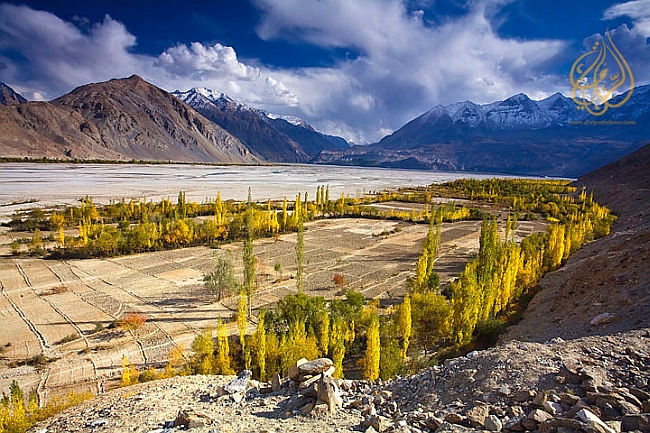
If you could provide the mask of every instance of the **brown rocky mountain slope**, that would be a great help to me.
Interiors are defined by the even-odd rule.
[[[10,87],[4,83],[5,82],[0,81],[0,105],[4,105],[6,106],[13,105],[17,105],[23,103],[27,101],[24,97],[16,92]]]
[[[612,234],[588,244],[572,256],[562,268],[545,276],[539,284],[541,290],[535,297],[524,314],[522,322],[509,330],[505,338],[541,342],[558,336],[567,339],[590,335],[602,335],[650,326],[650,144],[625,157],[579,178],[576,185],[593,192],[598,202],[609,207],[618,217],[612,228]],[[591,325],[595,317],[607,314],[600,319],[606,322],[599,325]]]
[[[49,103],[30,102],[8,107],[0,107],[0,129],[4,132],[0,138],[0,155],[16,157],[87,158],[126,160],[130,159],[230,163],[248,163],[258,161],[235,137],[206,119],[177,98],[134,75],[129,78],[82,86]]]

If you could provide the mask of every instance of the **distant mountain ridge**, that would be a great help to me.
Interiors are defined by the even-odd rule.
[[[454,170],[550,175],[576,177],[634,151],[650,141],[650,85],[635,88],[630,99],[621,107],[610,110],[602,117],[595,117],[584,111],[577,110],[575,102],[559,93],[536,102],[521,93],[502,101],[481,105],[468,101],[435,107],[409,122],[392,134],[369,146],[356,146],[346,152],[323,153],[316,162],[325,163],[442,170]],[[625,97],[624,93],[613,99],[612,103]]]
[[[17,105],[28,101],[23,96],[16,92],[10,87],[6,84],[0,80],[0,105],[8,106],[11,105]]]
[[[0,155],[14,157],[33,157],[125,160],[147,160],[183,162],[252,163],[261,162],[238,139],[202,116],[190,107],[170,94],[135,75],[129,78],[111,80],[107,82],[84,85],[51,102],[25,102],[18,105],[0,107]]]
[[[209,119],[234,135],[256,155],[265,160],[273,162],[287,162],[308,163],[322,151],[341,151],[350,147],[344,139],[323,134],[315,130],[302,119],[291,116],[275,115],[234,100],[223,93],[204,88],[194,88],[184,92],[176,91],[172,93]]]

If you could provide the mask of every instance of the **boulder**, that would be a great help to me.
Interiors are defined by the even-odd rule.
[[[650,433],[650,414],[644,413],[646,414],[627,415],[621,418],[621,430],[626,432],[629,431],[640,431],[644,433]]]
[[[282,379],[280,378],[280,374],[274,372],[272,377],[271,375],[271,389],[275,392],[279,392],[282,387]]]
[[[467,411],[465,415],[469,423],[474,427],[480,427],[484,426],[484,422],[489,415],[489,407],[485,405],[476,405]]]
[[[227,384],[222,387],[224,394],[230,394],[243,393],[248,389],[249,385],[249,381],[252,376],[252,372],[249,370],[244,370],[239,373],[236,379],[234,379]]]
[[[613,314],[608,312],[603,313],[596,316],[590,321],[590,325],[593,326],[598,326],[609,323],[613,322],[616,318],[617,317]]]
[[[605,433],[617,433],[611,428],[596,415],[588,409],[582,408],[576,415],[580,420],[587,424],[591,427],[600,432]]]
[[[318,383],[318,389],[317,394],[318,400],[328,404],[329,412],[331,414],[342,408],[342,401],[339,388],[336,382],[336,380],[321,373],[321,377]]]
[[[196,428],[205,426],[213,422],[213,419],[206,414],[189,409],[181,410],[174,421],[174,427],[182,427],[188,429]]]
[[[309,362],[306,358],[301,358],[294,364],[290,367],[288,371],[288,378],[294,381],[298,381],[299,373],[299,366]]]
[[[320,358],[318,359],[299,364],[297,365],[298,375],[298,379],[300,382],[304,378],[315,376],[330,369],[333,365],[333,361],[328,358]]]
[[[501,431],[503,427],[503,425],[501,421],[497,416],[493,415],[490,415],[485,419],[484,426],[488,431],[497,432]]]

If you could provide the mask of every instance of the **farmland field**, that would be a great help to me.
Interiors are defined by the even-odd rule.
[[[216,248],[197,247],[102,259],[60,260],[12,257],[8,245],[12,238],[26,234],[12,233],[5,227],[0,227],[0,317],[4,332],[0,333],[0,390],[6,390],[13,379],[24,389],[36,388],[42,400],[71,390],[99,392],[117,385],[124,356],[139,369],[164,364],[170,350],[178,346],[188,349],[198,332],[207,327],[216,327],[219,319],[230,319],[237,307],[237,298],[227,298],[217,303],[203,289],[202,276],[214,267],[218,256],[229,250],[235,258],[237,276],[242,274],[240,242]],[[335,274],[343,274],[345,287],[359,291],[367,298],[378,298],[384,303],[398,302],[406,289],[406,279],[411,277],[428,225],[390,220],[344,218],[315,221],[305,224],[305,293],[330,299],[342,295],[332,279]],[[257,286],[253,301],[253,308],[270,307],[285,295],[296,292],[295,276],[296,234],[286,234],[273,239],[259,239],[254,242]],[[456,277],[468,259],[477,253],[480,220],[442,224],[441,255],[435,263],[443,284]],[[23,197],[34,197],[37,205],[55,206],[73,202],[74,193],[61,184],[58,191],[42,192],[25,180]],[[177,184],[171,183],[164,188],[152,180],[147,184],[120,189],[105,189],[104,202],[113,194],[129,192],[135,197],[156,191],[154,196],[175,196]],[[134,312],[147,318],[145,325],[132,331],[110,325]],[[29,209],[34,203],[19,203],[17,196],[0,208],[5,219],[18,209]],[[517,226],[519,238],[545,228],[545,222],[522,222]],[[379,205],[382,209],[409,210],[419,205],[389,202]],[[282,274],[274,270],[276,262],[281,264]],[[255,312],[248,328],[254,329]],[[230,323],[231,332],[236,333],[236,324]],[[427,182],[420,178],[410,185]],[[236,191],[245,190],[241,183]],[[71,180],[59,179],[64,184]]]

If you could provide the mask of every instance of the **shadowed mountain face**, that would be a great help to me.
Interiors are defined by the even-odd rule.
[[[490,104],[479,105],[469,101],[434,108],[408,123],[391,135],[370,146],[357,146],[348,151],[322,155],[317,162],[424,169],[477,171],[576,177],[617,159],[637,149],[650,141],[650,86],[635,88],[629,101],[619,108],[610,110],[602,117],[595,117],[577,109],[574,102],[558,93],[540,101],[533,101],[523,94]]]
[[[0,128],[8,133],[0,137],[0,153],[4,156],[29,157],[88,158],[125,160],[149,160],[242,163],[258,161],[239,140],[205,118],[170,94],[148,83],[136,75],[129,78],[82,86],[49,103],[29,102],[14,106],[0,108]]]
[[[28,101],[24,97],[16,92],[10,87],[3,82],[0,81],[0,105],[4,105],[6,106],[13,105],[17,105]]]
[[[261,110],[253,108],[229,98],[227,95],[203,88],[195,88],[185,92],[173,92],[177,97],[185,102],[207,118],[220,126],[238,138],[254,154],[267,161],[275,162],[304,163],[309,162],[322,151],[335,151],[348,148],[347,142],[341,138],[328,136],[318,132],[301,119],[289,117],[276,116]]]

